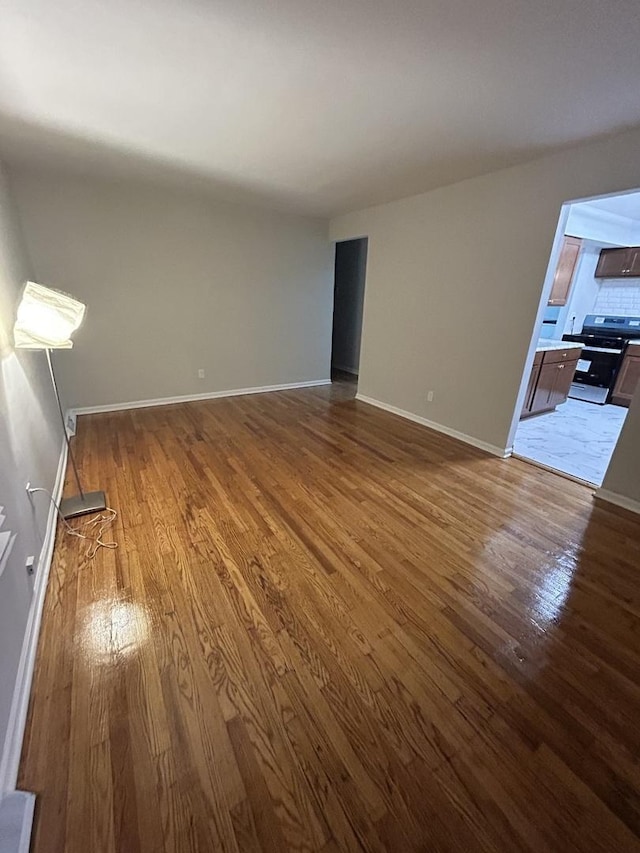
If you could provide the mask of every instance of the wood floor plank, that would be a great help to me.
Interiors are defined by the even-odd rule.
[[[58,531],[40,638],[18,785],[39,794],[33,853],[218,853],[485,851],[640,851],[640,584],[640,519],[594,502],[589,489],[518,460],[503,460],[354,400],[350,382],[327,387],[86,416],[79,420],[75,453],[90,488],[105,487],[119,515],[112,534],[119,547],[87,559],[87,542]]]
[[[280,821],[277,815],[265,781],[241,717],[235,716],[227,725],[240,771],[245,781],[255,832],[262,849],[267,852],[277,853],[288,848]]]

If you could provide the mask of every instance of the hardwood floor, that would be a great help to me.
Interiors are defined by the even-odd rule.
[[[35,853],[226,851],[597,851],[640,851],[640,522],[630,515],[593,505],[590,490],[517,460],[503,461],[349,398],[352,390],[339,386],[83,417],[76,447],[88,487],[104,487],[119,516],[114,529],[119,548],[86,560],[84,544],[59,532],[46,602],[19,784],[38,793]]]

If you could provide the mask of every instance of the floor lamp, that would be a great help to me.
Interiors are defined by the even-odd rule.
[[[67,432],[64,414],[60,399],[51,356],[51,349],[68,349],[72,347],[71,335],[77,330],[83,320],[86,308],[84,304],[60,292],[33,282],[27,282],[18,308],[14,331],[14,348],[45,351],[62,424],[63,431],[79,494],[63,499],[59,507],[60,514],[66,519],[107,509],[104,491],[85,492],[82,487],[76,463],[71,448]]]

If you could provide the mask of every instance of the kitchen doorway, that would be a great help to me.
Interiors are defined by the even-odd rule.
[[[520,458],[600,487],[623,426],[630,401],[640,383],[640,190],[563,204],[543,289],[532,362],[526,375],[526,388],[513,444],[513,453]]]
[[[332,336],[331,367],[332,379],[357,384],[359,371],[368,242],[366,237],[336,243],[333,323]]]

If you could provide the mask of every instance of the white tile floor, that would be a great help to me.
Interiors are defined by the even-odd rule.
[[[627,408],[610,405],[602,406],[574,399],[569,399],[553,412],[529,418],[519,423],[514,444],[515,453],[599,486],[602,482],[611,456],[627,413]]]

